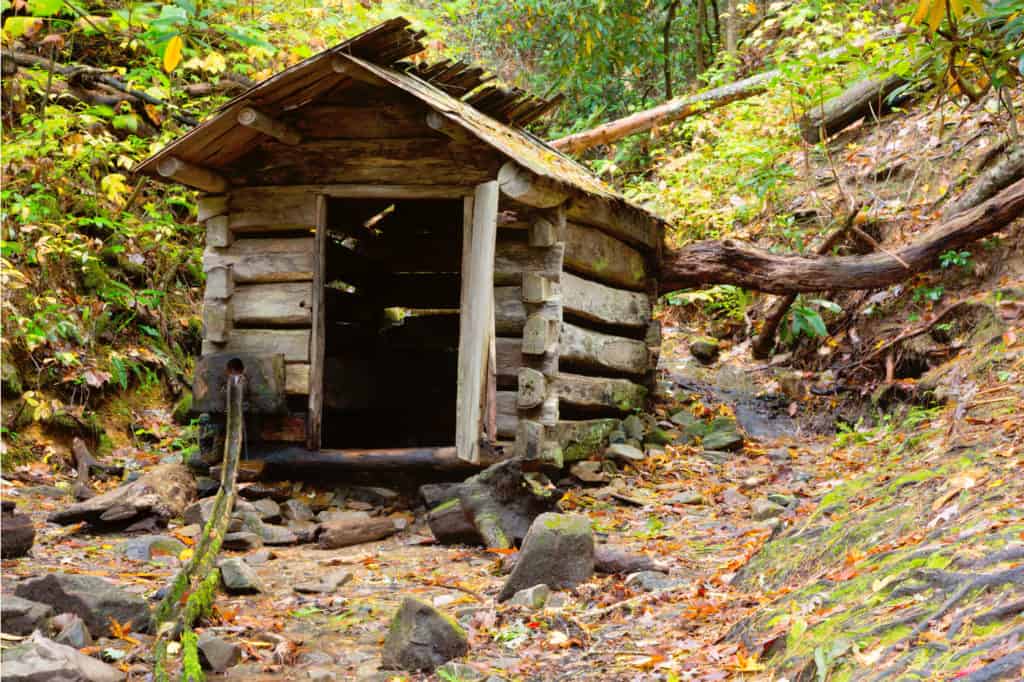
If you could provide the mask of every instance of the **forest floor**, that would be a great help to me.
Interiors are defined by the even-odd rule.
[[[559,506],[589,516],[599,540],[664,562],[668,575],[641,580],[599,575],[538,611],[494,602],[503,581],[501,552],[435,545],[416,501],[408,498],[374,511],[413,519],[407,530],[387,540],[333,551],[306,545],[273,548],[273,559],[254,566],[266,588],[260,595],[217,597],[215,616],[207,627],[242,646],[245,658],[224,679],[301,679],[310,669],[334,672],[338,679],[422,679],[378,670],[381,643],[400,600],[411,595],[455,616],[468,632],[471,648],[456,676],[428,678],[542,680],[771,679],[785,671],[799,679],[830,678],[993,679],[970,676],[1000,658],[1019,671],[1024,629],[1024,480],[1024,422],[1013,415],[1024,389],[1024,322],[1020,304],[1002,306],[1004,321],[941,372],[973,390],[943,407],[899,407],[873,427],[834,435],[820,432],[821,415],[835,409],[835,397],[806,394],[786,406],[771,368],[744,361],[745,347],[728,351],[717,368],[704,368],[683,352],[690,330],[671,328],[666,339],[666,394],[675,398],[661,407],[663,419],[681,408],[697,415],[737,413],[750,434],[743,449],[726,457],[681,445],[618,473],[606,487],[570,487]],[[136,562],[119,552],[123,534],[97,535],[44,523],[45,514],[68,503],[41,494],[53,491],[18,483],[5,485],[4,495],[34,516],[39,535],[32,557],[4,562],[5,592],[16,578],[54,571],[102,575],[147,596],[166,584],[180,560],[172,555]],[[120,639],[100,640],[95,648],[141,681],[149,670],[150,637],[128,631]],[[300,595],[293,586],[341,569],[353,578],[331,595]],[[786,509],[766,520],[756,520],[755,503],[770,496]],[[169,533],[183,539],[195,532],[172,522]],[[609,496],[626,490],[632,504]]]
[[[244,660],[217,680],[325,679],[333,679],[672,680],[1020,679],[1024,656],[1024,267],[1019,222],[998,237],[973,246],[951,267],[938,268],[883,291],[834,295],[844,312],[827,318],[829,337],[801,340],[767,363],[749,360],[749,303],[730,313],[721,357],[712,367],[697,364],[687,343],[712,327],[701,295],[665,307],[659,420],[684,411],[700,419],[734,414],[747,435],[741,450],[723,455],[694,444],[666,446],[664,453],[618,470],[606,484],[590,487],[568,478],[560,508],[589,517],[598,540],[663,562],[666,576],[599,575],[537,610],[496,603],[505,554],[476,547],[435,545],[413,486],[402,486],[398,500],[362,511],[405,518],[409,527],[386,540],[333,551],[302,545],[272,548],[273,559],[253,565],[266,589],[256,596],[217,595],[214,616],[202,626],[241,646]],[[937,222],[942,205],[975,177],[1006,123],[979,105],[969,112],[949,103],[894,114],[879,124],[859,123],[832,140],[829,156],[809,147],[793,153],[778,205],[729,231],[728,236],[806,250],[814,236],[842,221],[851,202],[866,201],[864,227],[889,247],[906,243]],[[2,494],[32,516],[38,537],[29,557],[2,561],[4,596],[19,579],[55,571],[104,576],[148,598],[164,587],[188,551],[136,562],[120,551],[129,535],[47,524],[46,515],[71,503],[70,433],[37,421],[17,434],[36,459],[5,468]],[[706,157],[717,136],[749,144],[790,129],[790,117],[767,94],[695,122],[677,144],[670,135],[651,175],[665,214],[675,219],[690,210],[678,197],[710,192],[704,179],[666,181],[698,163],[715,173],[739,175],[729,160]],[[381,643],[400,600],[411,595],[452,615],[466,628],[471,647],[460,668],[430,677],[378,671]],[[154,383],[119,393],[108,377],[110,393],[94,412],[109,442],[103,458],[127,459],[141,469],[180,455],[184,431],[173,424],[170,401]],[[87,649],[143,681],[151,673],[152,637],[122,628],[121,637],[101,639]],[[338,570],[353,576],[332,594],[298,595],[293,586]],[[332,499],[334,487],[295,483],[291,493],[304,499]],[[122,354],[144,366],[167,362],[135,343]],[[165,533],[188,546],[197,530],[176,519]],[[193,318],[201,297],[193,286],[189,310]],[[792,217],[781,235],[775,218]],[[843,253],[865,251],[849,242]]]

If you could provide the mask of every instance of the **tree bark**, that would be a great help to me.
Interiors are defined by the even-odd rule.
[[[1020,179],[988,201],[941,224],[917,241],[893,252],[849,257],[809,257],[776,255],[764,249],[733,240],[696,242],[681,249],[666,251],[659,279],[659,290],[666,291],[716,284],[732,284],[755,290],[782,295],[831,289],[855,290],[887,287],[931,266],[943,251],[959,248],[1003,229],[1024,212],[1024,179]]]
[[[736,55],[738,44],[737,35],[738,37],[738,8],[736,0],[728,0],[727,4],[728,10],[727,19],[725,25],[726,36],[725,41],[727,53],[732,56]]]
[[[663,46],[665,95],[666,99],[672,99],[673,95],[671,51],[671,33],[672,27],[680,0],[670,0],[666,13],[666,17],[663,32]]]
[[[956,200],[948,205],[943,213],[943,217],[950,217],[975,206],[988,199],[1012,183],[1024,177],[1024,144],[1019,144],[1011,149],[993,166],[976,179],[967,190],[962,193]]]
[[[859,81],[839,95],[811,108],[801,118],[799,123],[803,139],[810,144],[814,144],[840,131],[860,119],[872,114],[878,117],[886,108],[886,98],[907,81],[899,76],[890,76],[883,79],[866,79]]]

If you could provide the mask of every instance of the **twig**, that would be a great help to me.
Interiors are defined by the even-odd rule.
[[[859,237],[865,241],[877,250],[889,256],[901,264],[906,270],[911,270],[910,266],[906,262],[906,261],[893,252],[890,251],[881,246],[881,244],[867,233],[855,225],[851,225],[851,230]]]
[[[414,581],[424,585],[449,589],[462,592],[474,598],[479,602],[484,603],[487,601],[482,595],[475,591],[457,584],[450,584],[424,579],[417,578],[413,577]]]
[[[686,585],[678,585],[664,588],[639,595],[616,603],[609,606],[590,610],[579,615],[581,620],[597,619],[621,609],[627,608],[631,608],[651,602],[656,601],[664,596],[681,591]]]
[[[55,63],[53,59],[55,55],[56,43],[50,43],[50,58],[42,110],[40,130],[41,131],[40,146],[44,146],[46,142],[46,129],[47,111],[50,100],[54,67]]]
[[[966,299],[961,299],[950,304],[944,308],[930,321],[915,328],[902,333],[890,341],[875,349],[869,353],[855,364],[862,365],[872,360],[899,343],[927,332],[947,315],[959,306],[968,302]]]

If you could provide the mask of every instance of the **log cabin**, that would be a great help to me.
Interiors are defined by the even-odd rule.
[[[657,361],[661,330],[652,318],[665,221],[626,200],[582,167],[524,129],[559,103],[495,84],[481,69],[451,59],[430,64],[421,57],[423,36],[398,17],[270,77],[222,107],[213,116],[142,163],[136,172],[199,190],[198,219],[206,224],[203,348],[194,375],[193,410],[223,417],[225,375],[238,370],[247,374],[247,437],[251,456],[368,467],[423,465],[441,469],[483,465],[512,454],[555,466],[590,453],[624,415],[644,407]]]

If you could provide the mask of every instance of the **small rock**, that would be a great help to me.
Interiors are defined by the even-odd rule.
[[[6,593],[0,601],[0,631],[13,635],[27,635],[37,629],[45,630],[47,623],[54,614],[53,608],[48,604],[41,603]]]
[[[196,478],[196,485],[197,497],[201,499],[210,497],[216,494],[220,487],[220,482],[208,476],[201,476]]]
[[[0,542],[0,555],[4,560],[26,556],[32,547],[35,537],[35,530],[31,518],[27,515],[7,512],[3,512],[0,516],[0,527],[2,527],[2,542]]]
[[[263,540],[261,536],[255,533],[244,531],[239,531],[235,532],[230,532],[225,535],[222,544],[223,548],[227,550],[247,552],[263,547]]]
[[[436,671],[440,679],[447,680],[456,680],[460,682],[476,682],[483,679],[483,674],[471,666],[467,664],[451,661],[439,667]]]
[[[640,571],[629,575],[625,582],[626,585],[632,587],[648,592],[668,588],[679,584],[679,581],[671,579],[664,573],[657,571]]]
[[[672,443],[678,434],[664,430],[656,426],[649,429],[644,440],[647,443],[658,445],[668,445]]]
[[[644,454],[647,459],[664,456],[665,452],[665,449],[659,445],[652,445],[649,443],[644,443]]]
[[[610,432],[608,436],[608,441],[612,444],[621,443],[625,443],[627,440],[627,436],[625,432],[621,429],[615,429]]]
[[[343,510],[326,510],[318,513],[316,518],[321,523],[345,522],[358,519],[365,519],[370,517],[369,513],[365,511]]]
[[[602,462],[596,461],[580,461],[572,464],[570,468],[570,473],[584,483],[603,483],[607,482],[608,478],[607,474],[602,470]]]
[[[511,605],[519,606],[534,610],[542,609],[546,603],[551,591],[549,587],[545,584],[541,584],[529,588],[518,591],[509,601]]]
[[[219,565],[222,581],[227,592],[234,594],[250,594],[264,591],[264,586],[253,568],[239,557],[231,557],[220,561]]]
[[[337,680],[337,674],[331,671],[321,668],[311,668],[306,672],[310,682],[333,682]]]
[[[16,586],[15,595],[50,605],[64,612],[71,612],[81,617],[91,632],[103,635],[113,635],[110,629],[111,619],[130,626],[135,632],[144,632],[149,626],[150,615],[148,606],[142,597],[128,592],[117,585],[102,578],[88,575],[54,573],[23,581]]]
[[[29,639],[15,647],[5,649],[0,666],[0,677],[6,682],[119,682],[125,678],[125,674],[113,667],[81,653],[74,648],[50,640],[38,632],[34,632]]]
[[[788,508],[796,506],[797,502],[795,497],[781,493],[775,492],[767,495],[768,500],[783,507]]]
[[[392,489],[384,487],[374,486],[348,486],[343,491],[347,502],[356,501],[375,506],[386,506],[394,504],[399,499],[399,493]]]
[[[54,640],[58,643],[63,644],[78,649],[93,645],[93,639],[87,627],[82,619],[76,615],[72,614],[60,614],[68,617],[63,619],[60,631]]]
[[[717,339],[710,337],[700,337],[690,342],[689,347],[691,355],[703,364],[708,365],[713,363],[717,360],[720,349],[720,345]]]
[[[249,554],[244,558],[247,563],[253,566],[265,564],[274,558],[274,554],[271,550],[264,548]]]
[[[644,439],[645,431],[645,426],[640,417],[634,414],[627,417],[622,421],[622,429],[626,435],[626,439],[641,441]]]
[[[202,527],[197,524],[189,524],[178,528],[175,532],[176,536],[181,536],[193,539],[198,538],[202,532]]]
[[[138,561],[149,561],[159,556],[167,556],[178,557],[186,547],[182,542],[172,537],[161,535],[145,535],[132,538],[120,544],[116,550],[123,554],[126,558]]]
[[[701,505],[705,504],[705,500],[703,496],[696,492],[692,491],[682,491],[669,499],[669,503],[683,505]]]
[[[263,540],[264,544],[273,546],[297,544],[299,539],[296,533],[286,527],[270,524],[263,524],[260,533]]]
[[[731,508],[744,507],[748,505],[750,501],[748,497],[744,495],[735,488],[729,488],[722,492],[723,498],[723,502],[726,506]]]
[[[309,506],[301,500],[292,498],[285,501],[281,506],[281,513],[284,518],[290,521],[312,521],[314,517],[313,513]]]
[[[314,594],[327,594],[335,592],[338,588],[352,580],[353,574],[347,571],[339,570],[322,577],[318,580],[300,583],[293,586],[293,590],[299,593]]]
[[[589,579],[594,571],[594,539],[588,518],[579,515],[544,513],[534,520],[523,542],[518,560],[498,597],[498,601],[507,600],[520,590],[541,584],[546,584],[555,589],[571,588]]]
[[[765,520],[777,517],[785,511],[784,507],[768,499],[762,498],[754,501],[752,511],[752,517],[756,520]]]
[[[637,448],[624,443],[613,443],[606,449],[605,453],[606,457],[619,460],[632,461],[641,461],[645,458],[643,452]]]
[[[183,514],[184,524],[197,524],[203,527],[209,519],[215,502],[215,497],[207,497],[196,502],[186,508]],[[240,499],[236,499],[233,512],[237,513],[246,511],[251,512],[255,511],[251,504],[245,500]]]
[[[405,598],[391,623],[383,647],[381,667],[388,669],[401,669],[411,671],[431,671],[450,660],[466,654],[469,648],[465,632],[450,618],[441,614],[430,606],[410,598]]]
[[[253,501],[252,505],[260,515],[261,520],[269,522],[278,522],[281,518],[281,507],[273,500],[269,498],[262,498],[257,500]]]
[[[702,444],[705,450],[733,451],[743,448],[744,438],[740,432],[736,420],[730,417],[717,417],[708,426],[708,432],[702,437]]]
[[[199,651],[201,663],[205,669],[211,670],[217,673],[222,673],[239,662],[241,658],[241,650],[238,645],[228,642],[207,631],[198,636],[197,647]]]

